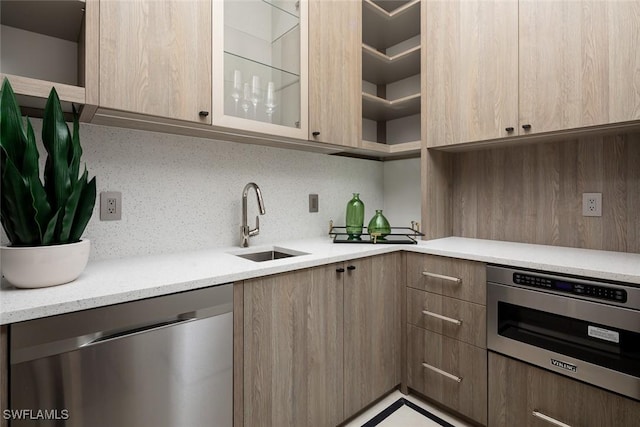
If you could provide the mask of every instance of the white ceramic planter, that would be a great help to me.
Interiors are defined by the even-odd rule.
[[[90,241],[85,239],[77,243],[47,246],[25,247],[1,247],[1,260],[2,274],[13,285],[20,288],[36,288],[59,285],[73,281],[81,274],[87,265],[90,249]]]

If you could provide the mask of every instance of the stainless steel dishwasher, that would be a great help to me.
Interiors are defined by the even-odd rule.
[[[13,324],[10,328],[10,392],[11,426],[120,427],[228,427],[232,426],[233,295],[232,283],[218,286]]]

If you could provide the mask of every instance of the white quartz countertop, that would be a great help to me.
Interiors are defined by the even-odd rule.
[[[277,243],[275,247],[308,253],[300,256],[264,262],[254,262],[232,255],[236,253],[259,251],[273,247],[259,246],[243,249],[237,247],[221,248],[183,253],[106,260],[89,263],[82,275],[74,282],[60,286],[38,289],[16,289],[3,280],[0,290],[0,324],[6,324],[184,291],[358,258],[403,250],[562,273],[640,284],[640,254],[633,254],[453,237],[422,242],[412,245],[334,244],[329,237]]]

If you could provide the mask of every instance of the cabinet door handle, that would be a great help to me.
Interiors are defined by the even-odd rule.
[[[352,265],[349,265],[347,268],[347,270],[352,271],[356,269],[356,267]]]
[[[460,284],[462,280],[460,278],[432,273],[423,270],[422,274],[423,276],[440,279],[452,282],[456,284]]]
[[[316,137],[320,135],[320,132],[318,131],[313,131],[312,134],[315,138]]]
[[[345,269],[343,268],[337,268],[336,271],[338,273],[344,273]]]
[[[571,427],[571,426],[565,423],[559,421],[536,410],[533,410],[532,414],[533,416],[548,422],[549,423],[559,427]]]
[[[446,377],[459,383],[462,381],[462,378],[449,373],[445,371],[439,369],[433,366],[423,362],[422,365],[425,368],[429,369]]]
[[[514,131],[514,127],[506,127],[505,130],[506,132],[510,133]]]
[[[522,128],[525,130],[530,130],[532,128],[531,124],[525,124],[521,126],[523,127]]]
[[[441,320],[460,326],[462,324],[462,320],[455,319],[448,317],[435,313],[426,310],[426,309],[421,312],[425,315],[440,319]]]
[[[203,117],[207,117],[209,114],[209,112],[204,110],[199,112],[199,116]]]

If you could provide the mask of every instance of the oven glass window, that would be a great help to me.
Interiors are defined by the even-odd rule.
[[[503,302],[498,302],[498,334],[537,347],[542,348],[637,377],[640,377],[640,333],[622,330],[603,325],[549,313]]]

